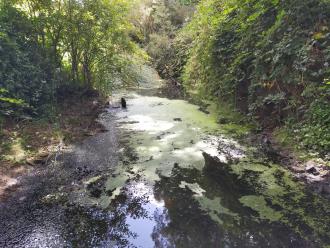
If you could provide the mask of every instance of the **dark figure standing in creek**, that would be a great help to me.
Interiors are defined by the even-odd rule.
[[[125,108],[126,110],[127,105],[126,107],[126,102],[125,98],[121,98],[121,104],[122,108]]]

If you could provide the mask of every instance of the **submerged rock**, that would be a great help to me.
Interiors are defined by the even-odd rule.
[[[307,162],[307,163],[305,168],[306,172],[310,173],[314,175],[319,175],[319,172],[317,168],[317,164],[315,162],[311,161]]]
[[[223,116],[220,116],[218,119],[218,123],[221,124],[229,124],[230,122],[231,121],[227,118]]]
[[[199,107],[199,109],[198,110],[206,114],[210,114],[210,113],[207,109],[207,107]]]

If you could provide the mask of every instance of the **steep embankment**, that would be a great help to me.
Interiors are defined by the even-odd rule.
[[[330,113],[329,104],[330,88],[329,84],[330,42],[329,20],[330,2],[320,0],[298,1],[229,1],[211,0],[203,1],[198,5],[197,12],[190,23],[183,30],[177,39],[181,47],[190,43],[182,77],[185,90],[202,98],[208,97],[221,104],[225,103],[233,106],[243,113],[248,114],[264,128],[272,128],[284,125],[296,134],[292,138],[302,147],[316,151],[325,156],[330,149]]]
[[[195,99],[211,100],[221,106],[228,105],[246,115],[264,129],[272,129],[285,126],[277,135],[288,143],[295,143],[297,147],[316,152],[325,158],[330,148],[330,113],[329,102],[330,94],[329,71],[330,59],[330,33],[329,24],[330,2],[322,0],[294,1],[265,0],[259,1],[248,0],[240,1],[205,0],[197,4],[195,13],[191,18],[191,11],[182,12],[185,18],[179,24],[172,20],[180,7],[169,8],[167,1],[160,1],[153,5],[153,9],[143,25],[149,28],[144,42],[158,70],[162,75],[183,85],[184,92]],[[164,23],[163,29],[156,25],[160,22]]]

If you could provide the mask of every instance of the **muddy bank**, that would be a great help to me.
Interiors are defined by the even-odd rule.
[[[105,99],[95,92],[88,93],[70,92],[70,96],[62,95],[60,99],[60,104],[57,105],[56,116],[40,120],[34,119],[14,120],[8,118],[4,120],[1,136],[0,153],[0,200],[3,200],[12,194],[18,187],[19,178],[27,174],[40,167],[44,167],[57,156],[66,147],[73,143],[81,141],[89,136],[95,135],[96,133],[105,131],[104,127],[96,121],[99,115],[104,109]]]
[[[76,197],[84,193],[94,199],[97,195],[93,194],[91,188],[87,185],[92,185],[91,178],[101,176],[111,175],[111,171],[117,162],[116,148],[117,144],[116,132],[111,117],[100,117],[99,124],[106,128],[108,132],[99,132],[92,136],[87,136],[80,144],[65,146],[57,156],[51,158],[47,166],[40,166],[35,168],[27,174],[20,176],[16,190],[0,203],[0,247],[7,247],[93,247],[107,236],[106,230],[109,225],[107,215],[93,203],[87,207],[79,203]]]
[[[256,143],[258,148],[259,153],[263,155],[268,160],[278,164],[287,169],[290,170],[294,177],[299,181],[303,182],[307,186],[314,192],[326,198],[330,199],[330,169],[329,162],[319,158],[301,159],[291,148],[287,146],[283,146],[276,138],[273,133],[268,131],[257,134],[250,134],[247,139],[247,143],[251,145]]]

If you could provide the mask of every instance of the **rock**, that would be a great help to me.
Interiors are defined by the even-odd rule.
[[[320,174],[318,170],[317,169],[317,165],[316,163],[312,161],[308,161],[305,168],[305,171],[309,173],[314,175],[318,175]]]
[[[221,124],[228,124],[230,121],[225,117],[219,117],[218,119],[218,123]]]
[[[305,172],[305,168],[304,168],[300,166],[292,166],[291,168],[293,172],[300,173],[301,173]]]
[[[48,158],[50,154],[47,152],[43,152],[37,155],[41,158]]]
[[[306,180],[310,183],[315,183],[322,182],[323,180],[323,178],[321,176],[317,175],[310,174],[306,174]]]
[[[91,132],[87,132],[89,133],[86,133],[83,135],[88,136],[94,136],[95,134]]]
[[[94,188],[89,191],[91,196],[97,198],[99,198],[101,196],[102,192],[102,190],[98,188]]]
[[[19,198],[19,201],[24,201],[26,198],[26,196],[23,196]]]
[[[210,112],[205,108],[201,107],[200,106],[198,110],[206,114],[210,114]]]
[[[324,178],[330,178],[330,171],[323,171],[323,173],[321,173],[321,177]]]
[[[121,100],[121,106],[122,108],[126,108],[127,106],[127,104],[125,98],[122,97]]]
[[[27,164],[32,166],[36,166],[36,164],[35,164],[33,159],[27,159],[26,162]]]
[[[29,165],[34,166],[41,165],[45,164],[47,158],[41,159],[43,158],[30,158],[26,160],[26,163]]]

